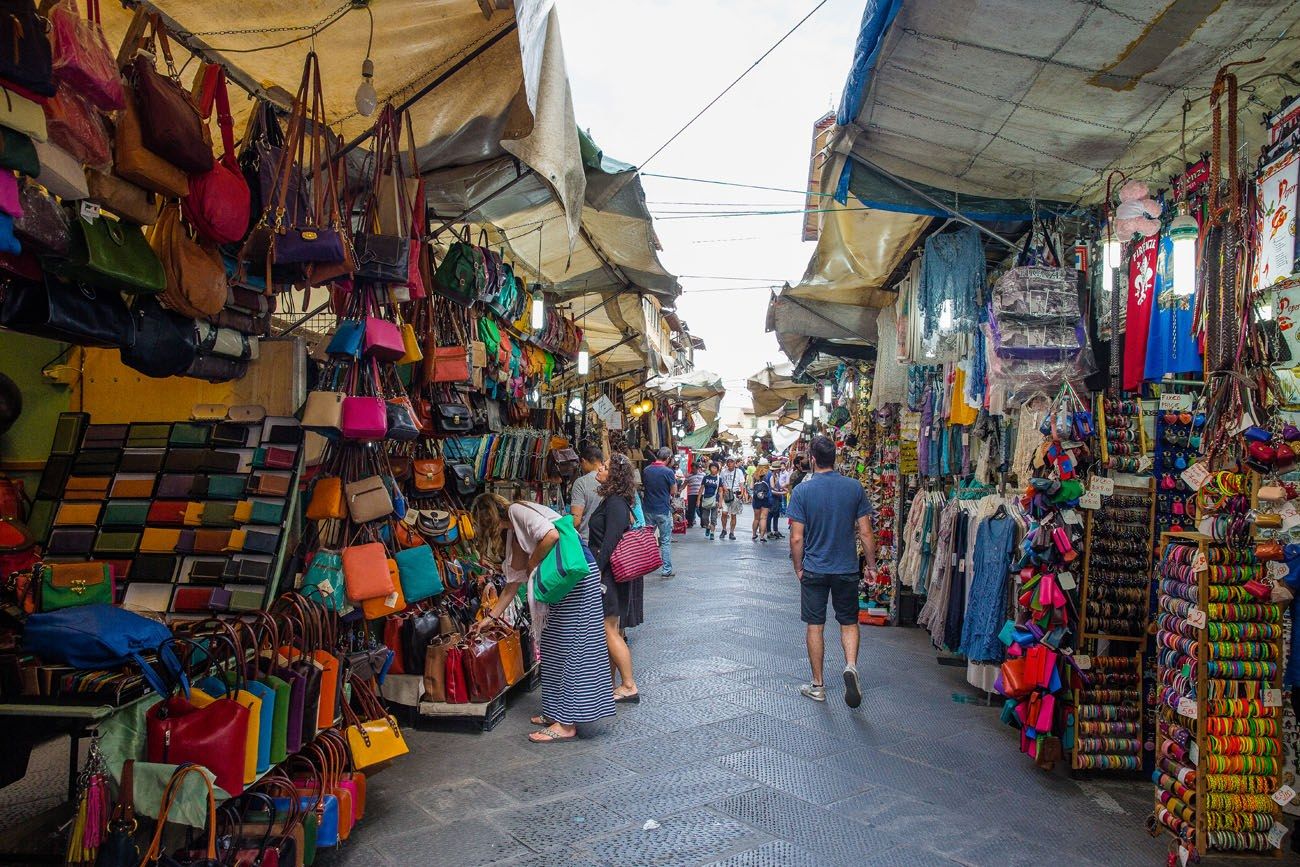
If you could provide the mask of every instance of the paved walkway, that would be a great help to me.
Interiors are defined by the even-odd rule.
[[[644,703],[621,709],[615,721],[586,729],[578,742],[534,747],[525,740],[530,715],[539,711],[540,694],[526,695],[488,735],[409,731],[412,754],[370,784],[367,817],[331,864],[588,865],[909,865],[1163,865],[1166,842],[1152,840],[1142,829],[1151,798],[1151,783],[1135,778],[1074,782],[1062,771],[1046,775],[1016,751],[1014,734],[999,723],[997,707],[953,701],[970,695],[959,669],[939,665],[923,631],[912,629],[864,627],[861,667],[865,697],[860,710],[848,710],[835,676],[826,705],[812,703],[797,693],[807,673],[795,587],[783,543],[707,542],[696,531],[673,546],[678,578],[647,580],[647,623],[633,631],[632,648]],[[828,641],[828,673],[838,672],[839,641]]]

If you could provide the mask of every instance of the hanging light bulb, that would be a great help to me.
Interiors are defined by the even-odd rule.
[[[589,374],[590,368],[590,352],[588,342],[584,339],[579,350],[577,361],[577,371],[580,376],[585,376]]]
[[[362,83],[358,86],[355,96],[355,104],[358,112],[362,115],[368,117],[374,114],[378,101],[378,96],[372,82],[374,74],[374,63],[367,55],[362,65]]]
[[[645,398],[640,404],[643,414],[652,412],[655,408],[655,404],[653,400],[649,398]]]
[[[805,425],[811,425],[813,420],[813,408],[810,406],[805,406],[803,413],[803,421]]]
[[[824,386],[822,398],[823,403],[828,404],[832,402],[833,398],[833,388],[829,383]]]
[[[1113,234],[1113,225],[1108,223],[1102,249],[1103,256],[1102,271],[1103,289],[1108,295],[1114,288],[1114,271],[1118,267],[1122,252],[1121,243]]]
[[[815,418],[820,418],[822,414],[823,405],[820,400],[814,400],[813,407],[813,413]]]
[[[683,408],[679,406],[676,413],[676,418],[678,422],[684,421],[684,412]]]
[[[530,398],[533,403],[536,404],[540,402],[540,397],[538,388],[534,386],[530,394]]]
[[[1190,216],[1186,203],[1180,203],[1178,215],[1171,223],[1168,232],[1173,247],[1173,295],[1178,296],[1190,296],[1195,294],[1196,282],[1196,249],[1199,227],[1194,217]]]
[[[531,327],[533,331],[539,331],[543,329],[545,314],[543,295],[539,293],[533,296],[531,310]]]

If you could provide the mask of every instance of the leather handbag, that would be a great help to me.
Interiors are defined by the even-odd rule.
[[[120,355],[124,364],[151,377],[167,377],[184,374],[196,359],[197,345],[193,320],[167,310],[154,297],[140,297],[130,312],[134,325],[131,330],[132,338],[129,344],[120,347]]]
[[[227,295],[227,277],[220,254],[215,247],[191,237],[181,221],[181,207],[171,202],[163,208],[150,234],[150,245],[162,263],[167,285],[159,298],[166,307],[191,318],[201,319],[213,316],[224,307]]]
[[[48,132],[45,115],[40,104],[8,88],[0,87],[0,116],[0,126],[26,136],[36,143],[42,143],[48,141]]]
[[[301,423],[303,428],[327,434],[340,432],[343,404],[347,397],[346,393],[341,391],[313,391],[308,393],[301,416]]]
[[[24,251],[59,256],[66,254],[70,240],[70,231],[68,214],[50,194],[37,183],[25,179],[19,190],[22,215],[14,220],[14,233],[23,245]]]
[[[233,132],[233,126],[224,67],[209,64],[204,68],[200,111],[205,120],[210,117],[215,104],[224,153],[209,170],[189,177],[190,193],[183,201],[184,216],[205,239],[215,244],[232,244],[242,240],[247,231],[250,217],[250,194],[248,185],[238,163]]]
[[[413,326],[409,323],[404,323],[401,327],[401,332],[404,349],[403,355],[397,360],[397,364],[411,364],[422,361],[423,355],[419,338]]]
[[[432,493],[442,490],[445,485],[445,462],[443,458],[416,459],[413,463],[413,477],[414,487],[417,492]]]
[[[394,510],[394,503],[387,486],[381,476],[372,475],[344,485],[348,512],[353,522],[363,523],[392,515]]]
[[[423,673],[423,694],[422,701],[435,702],[448,702],[447,689],[448,653],[460,643],[462,637],[458,634],[445,634],[438,636],[430,641],[425,651]]]
[[[147,27],[152,31],[150,36],[142,36],[141,44],[160,47],[169,75],[157,72],[152,55],[137,54],[131,62],[128,77],[141,113],[144,144],[153,152],[188,174],[197,174],[209,171],[215,164],[211,146],[205,135],[205,127],[190,95],[178,82],[166,30],[157,14],[149,15]]]
[[[35,148],[42,168],[35,179],[50,191],[66,202],[88,198],[89,192],[82,163],[74,156],[53,142],[37,142]]]
[[[342,482],[340,478],[333,476],[320,476],[313,481],[311,495],[306,512],[306,517],[311,520],[341,519],[347,517],[347,510],[344,503]]]
[[[386,596],[362,600],[361,606],[365,620],[377,620],[402,611],[406,608],[407,604],[402,592],[398,574],[398,568],[395,560],[388,558],[386,564],[394,591]]]
[[[514,629],[503,623],[497,623],[487,630],[488,635],[497,641],[502,671],[507,686],[512,686],[522,680],[525,672],[521,646],[518,633]]]
[[[56,145],[72,157],[76,163],[101,168],[105,168],[111,164],[112,156],[108,133],[99,114],[81,95],[70,89],[67,84],[60,84],[57,93],[44,104],[49,142]]]
[[[156,194],[134,184],[113,173],[87,167],[85,175],[88,194],[86,198],[103,209],[129,222],[139,225],[154,225],[158,216],[160,199]]]
[[[399,442],[410,442],[420,438],[421,430],[409,397],[405,393],[386,400],[386,422],[387,426],[386,439]]]
[[[15,331],[81,345],[115,347],[133,344],[135,323],[118,293],[108,289],[66,282],[47,271],[44,283],[13,282],[8,286],[0,303],[0,325]]]
[[[396,591],[388,566],[388,556],[384,545],[377,541],[351,545],[343,549],[341,559],[347,598],[355,602],[369,599],[386,597]]]
[[[1010,698],[1020,698],[1028,695],[1036,686],[1035,676],[1031,673],[1025,655],[1004,661],[1000,668],[1001,693]]]
[[[78,606],[99,603],[112,604],[115,600],[115,588],[112,568],[109,564],[102,562],[43,564],[38,572],[38,610],[51,611]]]
[[[473,468],[466,464],[452,464],[452,474],[455,481],[456,492],[462,496],[470,496],[477,493],[479,485],[474,473]]]
[[[405,345],[400,328],[393,322],[374,316],[368,316],[364,321],[364,356],[372,357],[381,362],[396,362],[406,353]]]
[[[435,421],[439,429],[444,433],[465,433],[471,431],[474,426],[472,411],[465,404],[454,402],[439,402],[436,407]]]
[[[627,582],[643,577],[662,567],[663,564],[653,526],[627,529],[610,554],[611,571],[616,582]]]
[[[405,599],[408,603],[421,601],[442,593],[444,589],[436,558],[431,547],[425,543],[396,552],[394,556],[398,566],[399,579]]]
[[[384,439],[387,429],[387,412],[386,403],[382,397],[366,395],[350,395],[343,399],[340,417],[339,430],[344,438],[352,441],[371,442]]]
[[[405,167],[399,153],[400,119],[390,103],[384,106],[374,126],[371,180],[360,207],[361,219],[358,230],[354,234],[356,278],[376,283],[408,283],[410,234],[407,222],[412,211],[405,176]]]
[[[395,718],[386,712],[367,682],[354,677],[351,680],[356,711],[349,703],[344,702],[344,714],[347,725],[345,731],[353,768],[362,769],[382,764],[407,753],[408,749]]]
[[[168,782],[164,792],[154,833],[139,865],[157,865],[161,867],[210,867],[218,864],[216,841],[218,822],[213,784],[199,767],[200,763],[178,767]],[[198,777],[206,791],[207,822],[206,847],[192,857],[181,858],[163,853],[163,836],[171,809],[186,778],[192,775]]]
[[[68,84],[102,111],[108,112],[121,109],[124,104],[123,87],[113,54],[110,50],[102,30],[98,0],[87,0],[87,18],[82,18],[78,11],[76,0],[59,0],[47,13],[50,26],[50,42],[52,49],[52,72],[57,79]]]
[[[115,128],[114,157],[114,174],[148,191],[170,198],[187,196],[189,192],[188,177],[184,171],[145,146],[139,105],[135,96],[128,88],[125,97],[126,106],[117,116]]]
[[[446,680],[446,702],[456,704],[466,703],[470,701],[466,671],[466,658],[468,654],[468,650],[463,640],[458,640],[457,644],[448,648],[446,658],[445,676]]]
[[[431,370],[430,381],[437,383],[461,383],[468,382],[471,378],[467,352],[464,346],[447,346],[435,348],[431,354],[426,356],[426,364]]]
[[[493,700],[505,690],[505,679],[500,657],[500,651],[497,640],[481,633],[468,641],[462,646],[468,686],[469,701],[479,703],[485,703]]]
[[[69,277],[100,288],[129,293],[160,293],[166,288],[166,274],[160,261],[145,239],[141,229],[103,216],[88,221],[84,216],[78,216],[71,221],[71,242],[63,271]]]
[[[326,353],[331,356],[359,358],[363,351],[365,340],[365,321],[358,319],[344,319],[339,321],[326,347]]]
[[[20,86],[40,96],[52,96],[56,90],[52,74],[52,48],[46,37],[46,23],[37,12],[36,3],[31,0],[6,0],[0,7],[0,41],[7,49],[0,53],[0,78]]]

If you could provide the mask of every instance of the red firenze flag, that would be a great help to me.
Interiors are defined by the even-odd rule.
[[[1155,284],[1158,244],[1158,236],[1152,236],[1138,241],[1130,259],[1128,300],[1124,343],[1122,388],[1127,391],[1134,391],[1139,389],[1143,380],[1147,348],[1149,327]]]

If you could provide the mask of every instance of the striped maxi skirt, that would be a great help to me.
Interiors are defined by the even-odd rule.
[[[613,685],[603,624],[602,585],[599,567],[590,552],[586,551],[590,567],[588,573],[560,603],[550,606],[546,623],[539,640],[543,714],[550,718],[567,725],[592,722],[615,715],[616,708],[613,697]]]

